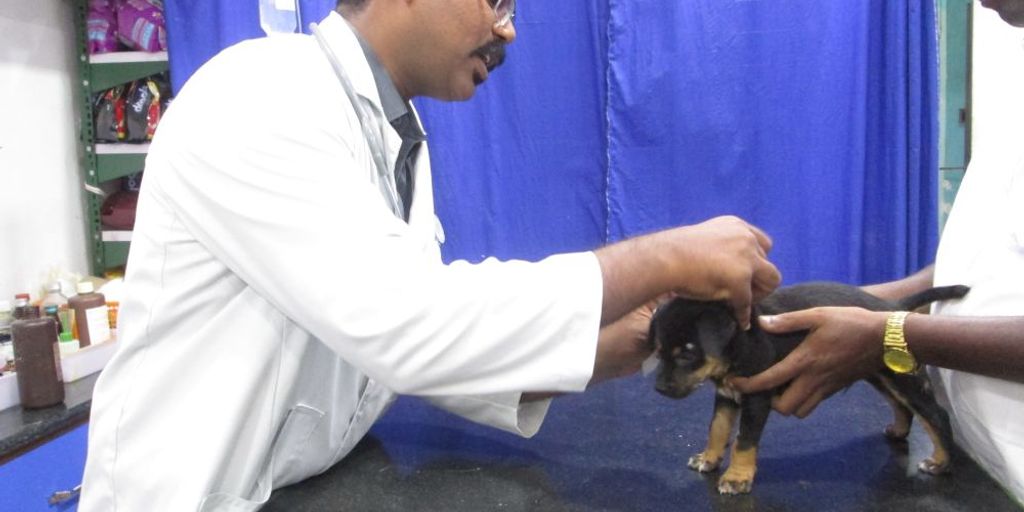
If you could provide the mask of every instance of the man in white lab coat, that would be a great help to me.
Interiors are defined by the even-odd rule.
[[[775,406],[783,414],[809,415],[824,398],[883,367],[883,351],[883,333],[897,333],[905,351],[918,363],[933,366],[931,376],[939,396],[949,412],[957,443],[1018,501],[1024,505],[1024,156],[1019,147],[1003,148],[1005,155],[976,154],[972,159],[943,232],[935,264],[903,280],[871,286],[866,289],[887,298],[906,296],[934,285],[966,284],[972,288],[964,299],[935,304],[931,315],[911,314],[894,325],[891,319],[900,313],[874,312],[852,308],[821,308],[760,319],[764,329],[781,332],[810,329],[808,340],[783,361],[751,379],[737,379],[732,383],[745,392],[756,392],[792,381]],[[1008,24],[1024,28],[1024,0],[982,0],[982,5],[994,9]]]
[[[418,395],[467,418],[529,437],[539,429],[553,393],[578,392],[598,381],[635,372],[648,352],[644,339],[652,300],[667,293],[730,301],[740,321],[749,322],[750,302],[776,287],[781,276],[766,258],[771,240],[741,219],[728,217],[639,237],[590,252],[556,255],[536,263],[517,261],[443,264],[438,248],[444,236],[434,213],[428,149],[409,99],[420,95],[449,100],[468,99],[501,61],[504,47],[514,39],[514,2],[506,0],[368,0],[343,4],[319,25],[318,36],[286,35],[244,42],[222,52],[191,76],[164,118],[149,152],[120,311],[119,348],[95,387],[81,510],[257,510],[272,490],[322,472],[347,455],[398,393]]]

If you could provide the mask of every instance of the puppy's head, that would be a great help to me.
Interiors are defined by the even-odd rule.
[[[729,369],[728,347],[739,331],[738,326],[731,312],[725,304],[720,302],[707,302],[678,298],[659,308],[651,321],[649,339],[657,352],[661,363],[661,368],[656,380],[655,388],[660,393],[671,398],[684,398],[694,391],[699,385],[711,378],[723,378]]]

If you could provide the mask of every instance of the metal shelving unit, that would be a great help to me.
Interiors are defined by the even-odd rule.
[[[120,232],[104,233],[101,221],[100,210],[104,199],[101,193],[103,184],[126,176],[143,169],[149,144],[99,144],[95,143],[93,100],[95,94],[115,86],[168,70],[167,52],[119,52],[89,56],[87,49],[86,21],[88,6],[88,0],[74,0],[74,17],[79,65],[80,140],[82,151],[86,200],[87,236],[90,254],[91,270],[94,275],[101,276],[108,270],[123,266],[127,260],[130,233]]]

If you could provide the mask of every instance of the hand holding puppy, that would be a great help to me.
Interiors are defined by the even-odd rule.
[[[731,307],[740,325],[749,328],[751,304],[774,290],[782,280],[778,270],[766,257],[772,246],[771,239],[761,230],[736,217],[724,215],[696,225],[677,227],[616,243],[596,251],[604,277],[604,298],[602,324],[607,325],[653,298],[665,293],[674,292],[685,298],[726,301]]]
[[[752,304],[775,289],[781,280],[778,270],[766,257],[771,245],[771,239],[759,229],[736,217],[717,217],[700,224],[675,228],[619,242],[596,251],[604,279],[602,323],[591,384],[635,373],[652,351],[647,340],[650,321],[659,300],[666,300],[676,295],[701,300],[721,300],[729,304],[740,325],[749,327]]]
[[[760,319],[760,325],[765,331],[776,334],[799,331],[809,331],[805,341],[779,363],[752,377],[730,379],[729,384],[742,393],[753,393],[775,388],[786,382],[791,382],[785,392],[772,404],[780,414],[807,417],[822,400],[856,381],[879,371],[882,367],[882,341],[887,313],[851,307],[820,307]]]

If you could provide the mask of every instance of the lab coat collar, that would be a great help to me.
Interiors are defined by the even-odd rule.
[[[341,61],[356,94],[368,100],[377,111],[377,115],[383,115],[383,108],[372,70],[365,57],[363,50],[351,25],[339,14],[335,11],[331,11],[318,26],[326,42]]]
[[[388,71],[379,60],[376,53],[366,40],[357,31],[353,31],[363,51],[374,78],[385,115],[388,121],[392,123],[409,112],[409,108],[406,101],[400,95]]]
[[[354,30],[348,22],[336,11],[332,11],[318,26],[327,43],[345,68],[356,94],[365,99],[376,110],[375,114],[382,120],[386,119],[373,73]],[[414,231],[420,232],[431,240],[443,241],[444,235],[434,213],[432,179],[429,160],[429,150],[425,144],[420,148],[414,173],[413,201],[408,223]],[[383,122],[381,127],[384,134],[387,159],[393,167],[402,139],[389,122]],[[421,119],[413,104],[409,101],[408,105],[421,132],[426,135]],[[394,169],[390,167],[387,171],[392,184]]]
[[[371,102],[388,121],[393,121],[392,117],[385,111],[372,68],[360,43],[359,36],[351,25],[339,14],[335,11],[331,11],[325,19],[320,23],[319,27],[332,51],[342,60],[356,93]],[[404,104],[413,115],[421,133],[425,136],[426,132],[418,113],[411,101]]]

